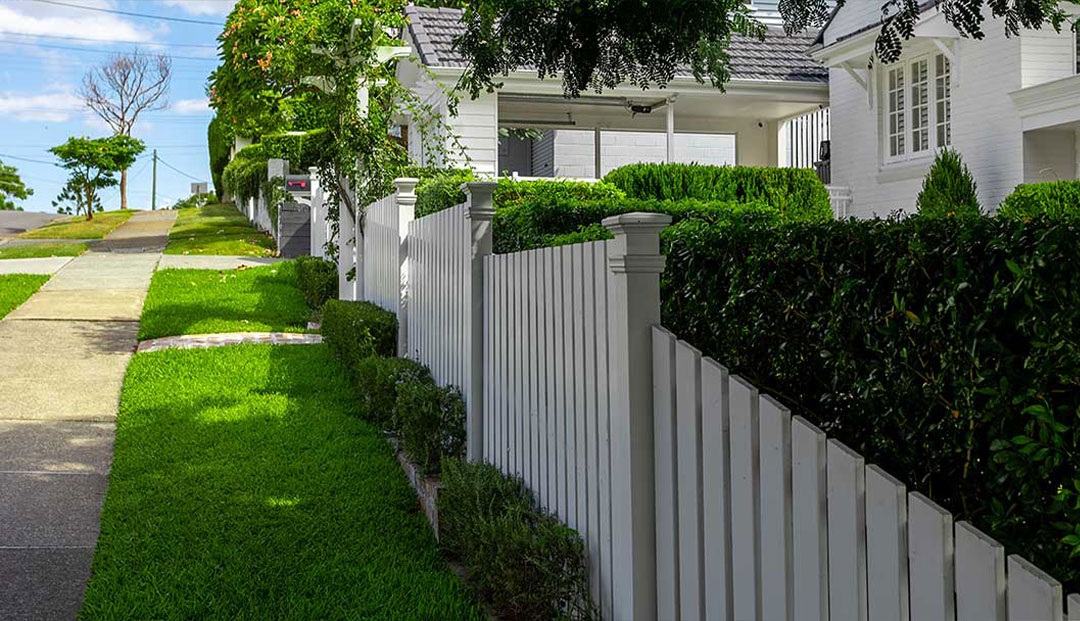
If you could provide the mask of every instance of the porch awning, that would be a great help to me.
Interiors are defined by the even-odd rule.
[[[1080,74],[1018,90],[1010,93],[1022,121],[1022,130],[1027,131],[1080,123]]]

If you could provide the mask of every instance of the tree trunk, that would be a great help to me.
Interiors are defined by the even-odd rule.
[[[86,221],[93,221],[93,191],[91,187],[87,187],[85,191],[86,197],[85,207],[87,214]]]
[[[127,187],[127,168],[121,171],[120,189],[121,205],[121,210],[127,210],[127,197],[126,193]]]

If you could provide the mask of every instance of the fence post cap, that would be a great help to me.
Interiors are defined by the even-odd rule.
[[[498,182],[486,181],[464,182],[460,187],[461,190],[466,193],[480,193],[493,192],[498,186]]]
[[[403,177],[401,178],[395,178],[393,182],[397,193],[402,194],[410,194],[414,192],[415,188],[419,182],[419,178],[407,177]]]
[[[602,225],[614,234],[625,233],[658,233],[671,224],[672,220],[670,215],[659,213],[635,212],[608,217],[602,220]]]
[[[317,174],[318,170],[319,170],[317,166],[312,166],[308,168],[309,174],[313,175]]]
[[[467,198],[465,212],[465,217],[471,220],[480,221],[489,221],[494,218],[495,210],[493,198],[493,194],[498,185],[494,182],[470,182],[462,184],[461,188]]]

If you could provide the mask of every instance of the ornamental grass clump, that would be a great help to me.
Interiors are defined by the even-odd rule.
[[[922,188],[917,198],[918,215],[932,217],[977,217],[982,214],[978,199],[976,183],[970,171],[956,150],[946,148],[940,151],[923,182]]]

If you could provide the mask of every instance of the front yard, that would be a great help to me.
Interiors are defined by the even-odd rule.
[[[0,320],[24,302],[49,280],[49,276],[41,275],[15,274],[11,275],[0,275]]]
[[[133,209],[116,211],[95,213],[93,220],[88,220],[83,216],[75,216],[49,223],[45,226],[22,233],[18,237],[26,239],[101,239],[136,213]]]
[[[187,255],[218,255],[264,257],[273,256],[275,249],[274,241],[268,234],[257,231],[248,222],[244,215],[230,204],[217,204],[199,208],[180,209],[177,220],[170,232],[166,254]]]
[[[85,618],[191,619],[196,618],[263,619],[469,619],[481,617],[460,580],[441,559],[430,529],[387,443],[373,427],[353,416],[355,397],[338,364],[323,346],[292,347],[249,345],[208,350],[168,351],[136,355],[128,369],[118,418],[115,457],[102,520],[102,529],[83,612]]]
[[[0,247],[0,260],[7,259],[44,258],[51,257],[72,257],[79,256],[88,249],[88,245],[84,243],[44,243],[38,244]]]

